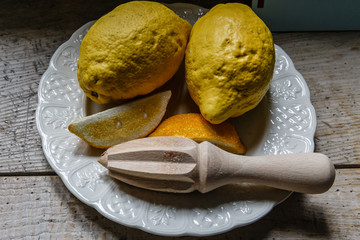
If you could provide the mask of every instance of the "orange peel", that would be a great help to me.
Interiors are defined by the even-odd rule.
[[[189,113],[185,114],[181,114],[170,117],[162,122],[148,137],[165,136],[171,136],[184,137],[189,138],[199,143],[204,141],[208,141],[229,152],[237,154],[245,154],[246,150],[245,146],[241,141],[235,128],[230,121],[226,121],[220,124],[212,124],[205,119],[201,114],[197,113]]]

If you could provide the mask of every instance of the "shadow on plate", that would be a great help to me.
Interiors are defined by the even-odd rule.
[[[219,205],[242,201],[257,201],[255,202],[268,201],[278,203],[287,198],[292,193],[286,191],[263,186],[253,185],[245,183],[224,186],[207,193],[202,193],[195,191],[191,193],[169,193],[152,191],[131,186],[118,180],[114,180],[117,184],[114,190],[116,191],[122,192],[139,200],[160,205],[186,209],[197,208],[205,209],[218,207]]]
[[[240,138],[246,147],[247,149],[247,155],[259,155],[262,151],[261,146],[262,148],[264,139],[269,123],[269,109],[271,109],[271,103],[270,96],[268,93],[257,107],[241,116],[236,118],[231,119],[231,120],[239,134]],[[168,90],[172,90],[172,95],[168,105],[167,110],[163,119],[165,119],[174,115],[188,113],[199,113],[199,109],[191,98],[186,85],[185,79],[184,61],[177,72],[166,84],[152,92],[152,94]],[[94,102],[87,98],[86,101],[86,115],[90,115],[121,104],[122,103],[117,103],[101,105]],[[142,95],[137,98],[143,97]]]
[[[270,119],[269,121],[270,115],[271,103],[270,94],[266,94],[260,103],[253,109],[239,117],[231,119],[238,133],[240,138],[246,147],[247,151],[246,155],[261,155],[263,151],[262,149],[267,132],[268,127],[269,129]]]

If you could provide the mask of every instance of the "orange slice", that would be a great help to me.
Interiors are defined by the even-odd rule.
[[[164,115],[171,95],[171,91],[166,91],[160,93],[127,103],[83,118],[72,123],[68,127],[69,131],[81,138],[93,147],[105,149],[123,142],[146,136],[158,126]]]
[[[149,137],[162,136],[171,136],[184,137],[189,138],[197,142],[208,141],[227,151],[237,154],[243,154],[247,151],[245,147],[239,138],[238,134],[231,122],[227,121],[217,125],[209,123],[201,114],[195,113],[189,113],[187,114],[183,114],[175,115],[165,120],[156,128],[154,132],[149,135]]]

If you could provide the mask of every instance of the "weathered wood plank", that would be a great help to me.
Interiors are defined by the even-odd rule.
[[[58,176],[44,177],[2,177],[0,193],[0,236],[5,239],[32,237],[47,239],[51,237],[62,239],[142,239],[170,239],[163,237],[159,237],[134,229],[129,228],[116,224],[100,215],[97,211],[77,200],[65,187]],[[359,229],[360,225],[360,204],[358,200],[360,193],[360,169],[337,170],[337,176],[334,186],[325,194],[315,195],[294,194],[283,203],[274,208],[272,212],[256,223],[243,228],[238,228],[220,235],[208,237],[206,239],[318,239],[360,239]],[[200,239],[195,237],[182,237],[181,239]]]
[[[40,78],[47,66],[52,50],[58,43],[53,43],[52,48],[42,49],[45,53],[40,53],[31,46],[37,41],[47,41],[48,37],[41,37],[40,34],[33,31],[19,31],[15,33],[3,33],[0,39],[0,46],[1,50],[0,55],[0,69],[1,73],[0,86],[1,90],[0,125],[1,130],[0,135],[1,146],[0,147],[0,169],[2,172],[21,171],[28,171],[32,169],[42,169],[47,171],[50,169],[44,160],[41,148],[40,138],[37,131],[35,121],[35,111],[37,104],[37,90]],[[29,35],[33,35],[31,39],[23,39]]]
[[[30,239],[38,238],[83,239],[167,239],[115,224],[78,200],[65,188],[58,176],[25,176],[27,172],[43,174],[53,174],[42,153],[40,138],[37,132],[34,115],[37,103],[37,90],[40,78],[46,69],[53,53],[72,33],[86,22],[96,19],[116,6],[119,2],[105,0],[100,2],[63,0],[49,1],[6,0],[1,3],[0,14],[0,169],[0,174],[10,176],[16,174],[24,175],[16,177],[1,177],[0,200],[0,239]],[[359,113],[360,32],[301,32],[299,33],[274,33],[275,43],[282,47],[290,56],[299,72],[303,75],[309,86],[313,103],[317,112],[318,124],[315,138],[317,151],[327,154],[338,165],[347,165],[360,164],[359,156],[360,142]],[[308,195],[294,194],[263,219],[247,227],[236,229],[220,235],[205,238],[213,239],[360,239],[360,208],[358,200],[360,196],[359,169],[340,169],[334,186],[329,192],[319,195]],[[223,1],[210,1],[193,0],[188,2],[209,7]],[[189,240],[198,239],[191,237],[182,237]]]
[[[51,57],[57,48],[78,28],[85,23],[98,17],[115,7],[117,3],[106,1],[95,7],[83,8],[84,2],[62,1],[51,2],[47,1],[4,1],[0,10],[0,87],[1,91],[0,98],[0,172],[8,172],[51,171],[42,153],[40,138],[37,131],[35,121],[35,112],[37,104],[37,94],[40,78],[47,68]]]

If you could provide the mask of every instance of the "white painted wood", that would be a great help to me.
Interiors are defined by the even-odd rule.
[[[99,161],[110,170],[110,176],[135,186],[153,190],[171,192],[180,192],[184,193],[198,190],[203,193],[207,192],[224,185],[244,182],[273,187],[303,193],[322,193],[326,191],[332,186],[335,176],[335,170],[333,165],[325,155],[317,153],[305,153],[265,156],[243,156],[229,153],[208,142],[198,144],[190,139],[175,137],[150,137],[131,141],[117,145],[107,150]]]

